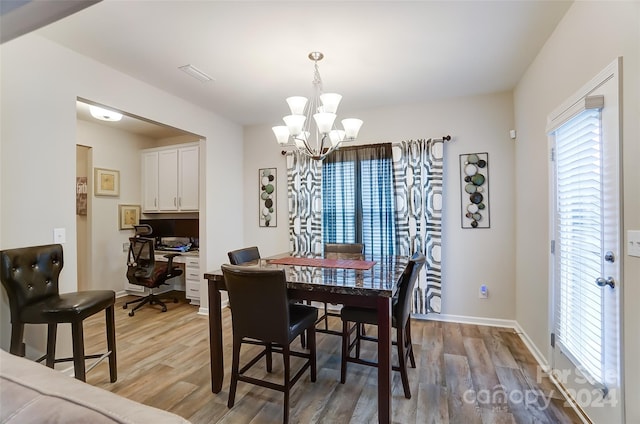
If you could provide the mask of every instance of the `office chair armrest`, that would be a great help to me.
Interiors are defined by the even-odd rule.
[[[181,256],[181,254],[179,253],[170,253],[162,256],[168,259],[168,269],[171,269],[172,267],[173,262],[173,258],[177,256]]]

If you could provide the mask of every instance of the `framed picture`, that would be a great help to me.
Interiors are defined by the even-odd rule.
[[[259,227],[277,227],[277,204],[276,200],[277,174],[277,168],[264,168],[259,170]]]
[[[469,153],[460,155],[460,173],[461,195],[461,224],[462,228],[490,228],[489,174],[489,164],[488,153]]]
[[[94,168],[94,193],[98,196],[119,196],[120,180],[119,175],[119,171],[99,168]]]
[[[134,225],[138,225],[140,220],[141,210],[141,205],[119,205],[119,229],[122,230],[129,229],[133,229]]]

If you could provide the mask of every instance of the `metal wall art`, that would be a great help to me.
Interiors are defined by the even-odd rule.
[[[277,198],[276,194],[277,180],[277,168],[264,168],[259,170],[259,224],[260,227],[277,227],[277,210],[276,203]]]
[[[489,174],[488,153],[469,153],[460,155],[461,195],[461,222],[462,228],[490,228],[489,187]]]

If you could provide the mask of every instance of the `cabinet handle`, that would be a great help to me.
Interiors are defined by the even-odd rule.
[[[181,207],[181,197],[178,197],[178,206]]]
[[[157,198],[154,198],[154,207],[157,207]]]
[[[177,206],[176,197],[174,197],[174,206]]]

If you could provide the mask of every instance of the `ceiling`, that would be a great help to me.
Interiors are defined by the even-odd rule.
[[[243,125],[280,124],[282,116],[289,113],[285,98],[292,95],[310,96],[312,91],[313,63],[306,57],[310,51],[322,51],[326,58],[318,63],[326,91],[343,94],[338,118],[347,117],[346,113],[365,109],[434,101],[441,99],[510,90],[515,86],[570,5],[564,1],[272,1],[137,1],[105,0],[37,30],[39,34],[120,71]],[[212,77],[214,81],[200,82],[177,68],[189,63]]]

